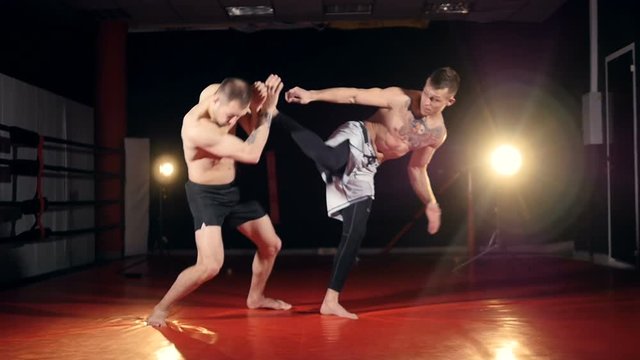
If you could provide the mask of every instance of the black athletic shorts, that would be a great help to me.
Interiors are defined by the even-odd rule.
[[[204,224],[208,226],[220,226],[224,223],[230,226],[236,227],[246,222],[263,217],[266,213],[260,204],[256,201],[240,202],[240,191],[233,183],[221,185],[207,185],[199,184],[188,181],[185,185],[186,193],[191,213],[193,217],[195,230],[200,229]]]

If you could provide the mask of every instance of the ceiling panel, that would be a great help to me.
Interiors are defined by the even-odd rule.
[[[274,0],[272,1],[276,14],[277,18],[283,21],[311,21],[322,20],[323,16],[323,4],[322,0],[303,0],[305,1],[295,0]],[[302,2],[305,4],[299,4]]]
[[[481,22],[509,21],[520,22],[539,22],[544,20],[556,11],[566,0],[471,0],[471,12],[465,15],[455,14],[424,14],[425,3],[438,3],[446,0],[59,0],[76,9],[90,13],[99,18],[105,18],[105,14],[116,16],[127,14],[133,31],[157,30],[183,28],[199,29],[218,28],[227,28],[231,26],[247,26],[261,29],[274,28],[316,26],[320,23],[348,22],[368,26],[372,24],[393,24],[395,20],[406,21],[419,21],[426,24],[430,20],[446,21],[451,20]],[[274,16],[240,18],[229,18],[225,10],[225,6],[254,6],[257,5],[269,5],[274,7]],[[369,15],[354,15],[328,16],[323,13],[325,5],[346,4],[363,4],[373,4],[373,13]]]
[[[424,0],[404,0],[400,1],[394,0],[377,0],[374,5],[374,16],[381,18],[400,18],[413,17],[415,18],[424,17]]]

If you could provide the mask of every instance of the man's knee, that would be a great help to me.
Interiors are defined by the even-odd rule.
[[[264,243],[264,245],[260,246],[259,251],[263,257],[273,257],[277,255],[281,249],[282,245],[281,239],[276,235]]]
[[[200,282],[205,282],[212,279],[219,273],[222,266],[222,261],[216,261],[212,260],[212,261],[203,262],[203,263],[196,265],[198,272],[199,278],[198,276]]]

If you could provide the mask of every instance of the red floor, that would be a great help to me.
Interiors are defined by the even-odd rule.
[[[451,274],[452,261],[421,256],[364,256],[348,281],[342,298],[345,306],[361,315],[358,321],[322,316],[317,313],[327,280],[331,259],[327,257],[281,257],[271,280],[268,294],[292,302],[294,309],[287,312],[247,310],[243,305],[249,282],[250,257],[228,258],[222,275],[187,298],[176,310],[170,327],[161,331],[143,325],[143,317],[168,288],[181,268],[187,265],[191,258],[161,258],[127,269],[128,277],[120,273],[126,262],[115,263],[0,292],[0,355],[4,359],[365,359],[640,359],[640,284],[637,273],[612,270],[581,262],[545,257],[492,257],[458,274]]]

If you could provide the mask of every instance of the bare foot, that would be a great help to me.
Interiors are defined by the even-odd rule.
[[[166,319],[169,313],[167,310],[161,310],[156,307],[155,306],[153,311],[146,320],[147,325],[154,327],[165,327],[166,325]]]
[[[262,308],[266,309],[283,310],[287,310],[291,309],[291,305],[281,300],[268,298],[264,297],[256,298],[247,299],[247,307],[251,309],[255,309]]]
[[[321,315],[334,315],[340,317],[351,319],[358,319],[358,316],[356,314],[348,312],[347,310],[338,303],[329,303],[323,302],[320,311]]]

